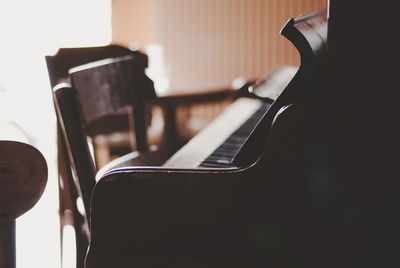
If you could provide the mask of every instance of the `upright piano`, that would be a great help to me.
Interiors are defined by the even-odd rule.
[[[86,261],[86,267],[285,267],[294,267],[306,257],[306,262],[312,261],[324,268],[328,257],[324,250],[308,252],[309,247],[302,247],[300,243],[321,242],[319,236],[311,235],[312,226],[307,224],[307,209],[314,200],[305,200],[303,196],[308,189],[300,189],[301,185],[295,180],[307,178],[301,158],[303,152],[312,154],[304,144],[304,129],[310,116],[308,103],[315,103],[324,79],[327,31],[327,16],[325,11],[290,19],[280,32],[298,48],[301,59],[300,68],[286,67],[279,69],[266,78],[250,86],[253,98],[245,97],[238,99],[214,122],[196,136],[161,167],[124,167],[108,171],[100,178],[93,191],[91,211],[91,239]],[[309,178],[320,179],[319,175],[311,174]]]

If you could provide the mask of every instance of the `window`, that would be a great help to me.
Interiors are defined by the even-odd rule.
[[[60,47],[105,45],[111,41],[111,0],[39,0],[35,1],[15,0],[0,0],[0,125],[11,121],[17,128],[15,137],[25,137],[27,141],[40,150],[45,157],[49,168],[48,183],[44,194],[36,206],[21,217],[17,219],[17,268],[33,267],[52,268],[60,267],[60,261],[57,176],[56,163],[56,123],[44,55],[52,54]],[[72,247],[66,262],[64,268],[75,266],[74,251]],[[5,139],[2,135],[0,130],[0,139]]]

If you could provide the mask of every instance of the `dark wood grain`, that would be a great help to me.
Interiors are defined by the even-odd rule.
[[[155,97],[155,93],[153,83],[146,75],[140,64],[131,55],[123,57],[103,60],[73,68],[70,71],[72,86],[77,92],[84,122],[86,128],[90,127],[91,123],[101,118],[111,115],[127,107],[132,107],[134,111],[135,125],[136,138],[136,146],[144,151],[148,151],[147,136],[146,103]]]
[[[1,154],[0,159],[0,267],[9,268],[15,268],[16,264],[15,245],[15,219],[30,209],[37,203],[44,191],[47,181],[47,164],[42,154],[36,149],[29,144],[13,141],[0,141],[0,150]]]
[[[55,106],[62,133],[65,143],[71,165],[73,167],[72,172],[76,174],[74,187],[76,187],[84,203],[86,214],[87,216],[89,212],[91,192],[95,183],[95,174],[96,170],[94,164],[87,142],[80,113],[80,108],[75,91],[67,85],[59,85],[54,88]]]
[[[138,51],[134,51],[122,46],[112,44],[107,46],[89,47],[65,48],[60,48],[55,55],[49,55],[45,57],[49,74],[50,82],[52,87],[61,82],[65,82],[69,77],[68,73],[69,69],[80,65],[99,60],[126,55],[132,55],[139,59],[137,60],[142,63],[143,69],[148,67],[148,56]]]
[[[45,188],[47,180],[47,165],[45,160],[41,153],[36,149],[28,144],[12,141],[0,141],[0,147],[2,155],[0,159],[0,177],[1,181],[0,210],[0,219],[3,220],[15,219],[28,210],[39,200]]]
[[[148,66],[148,59],[147,55],[139,51],[129,49],[119,45],[112,44],[105,46],[88,47],[66,48],[60,48],[55,55],[49,55],[45,57],[51,86],[52,88],[58,83],[65,82],[69,82],[69,69],[77,66],[91,62],[108,58],[130,55],[134,57],[141,66],[143,70]],[[117,131],[128,131],[129,129],[130,115],[124,112],[114,114],[112,117],[108,117],[102,121],[91,125],[91,128],[87,130],[91,135],[104,134],[108,134]]]
[[[92,190],[95,183],[95,176],[96,170],[87,142],[87,134],[86,129],[93,122],[130,106],[136,102],[140,107],[145,103],[148,96],[140,92],[143,88],[135,84],[135,79],[138,80],[146,78],[140,67],[135,64],[135,62],[131,56],[101,61],[81,66],[71,70],[71,75],[72,87],[66,84],[60,84],[54,88],[54,96],[56,103],[56,109],[58,116],[74,169],[78,179],[76,183],[84,202],[87,215],[89,214],[90,200]],[[145,134],[138,135],[137,142],[144,141],[140,146],[146,150],[148,149],[147,142]],[[146,113],[142,113],[136,117],[145,117]],[[147,126],[142,126],[146,128],[142,131],[145,133]],[[139,125],[136,125],[136,130],[138,130]],[[144,118],[141,123],[145,122]]]
[[[122,46],[111,44],[111,45],[91,47],[61,48],[53,55],[45,56],[51,87],[63,82],[69,82],[69,69],[87,63],[108,58],[129,55],[133,56],[139,63],[142,67],[143,71],[148,65],[148,60],[147,55],[139,51],[134,51]],[[71,184],[74,180],[71,174],[69,160],[64,156],[68,156],[68,152],[64,151],[66,147],[62,145],[62,139],[58,138],[58,149],[59,153],[58,170],[63,171],[60,175],[60,183],[64,186],[59,188],[61,198],[60,201],[60,225],[61,231],[65,224],[74,224],[76,228],[76,241],[82,241],[82,244],[77,243],[78,248],[82,249],[77,251],[78,258],[77,263],[82,267],[88,241],[88,237],[86,219],[78,210],[76,206],[77,193],[81,190],[75,189],[75,184]],[[119,131],[126,132],[132,130],[133,122],[132,116],[125,110],[112,116],[107,117],[92,124],[86,128],[86,132],[92,136],[100,134],[107,135],[111,133]],[[128,147],[136,145],[127,143]],[[62,137],[60,132],[57,137]],[[97,148],[95,143],[93,148]],[[60,131],[60,126],[57,130]],[[62,231],[61,232],[61,240],[62,238]]]
[[[70,167],[68,156],[68,151],[65,149],[67,145],[63,144],[60,123],[58,121],[58,137],[57,141],[58,145],[58,165],[60,185],[59,189],[60,195],[60,220],[61,240],[63,239],[62,234],[64,225],[73,224],[76,228],[75,232],[78,250],[77,251],[77,263],[78,267],[83,267],[83,262],[87,247],[88,241],[88,227],[86,217],[79,212],[77,208],[77,200],[80,189],[76,188]],[[134,56],[142,65],[144,70],[148,65],[148,60],[147,55],[138,51],[134,51],[122,46],[111,44],[111,45],[91,47],[61,48],[53,55],[49,55],[45,57],[51,87],[63,82],[69,82],[69,69],[76,66],[107,58],[128,55]],[[133,124],[130,115],[126,112],[121,112],[94,123],[86,131],[93,136],[99,134],[108,134],[117,131],[128,131]],[[96,144],[94,146],[96,150]]]
[[[152,82],[145,76],[142,66],[137,64],[132,56],[127,56],[94,62],[71,69],[70,73],[72,85],[64,83],[59,84],[54,87],[53,96],[60,129],[62,150],[65,154],[59,155],[59,161],[64,161],[60,164],[66,168],[59,171],[63,177],[61,193],[65,193],[65,203],[69,203],[72,209],[68,212],[64,202],[59,205],[67,210],[63,218],[65,224],[73,224],[76,229],[77,249],[77,267],[83,267],[84,258],[90,236],[90,220],[87,215],[90,215],[90,204],[93,188],[96,183],[95,177],[97,172],[92,155],[89,149],[87,137],[91,135],[87,131],[91,125],[108,116],[132,108],[135,114],[135,130],[138,134],[136,142],[142,150],[139,156],[141,165],[160,165],[163,161],[160,154],[154,154],[150,152],[152,156],[158,156],[159,158],[146,157],[148,148],[146,132],[147,126],[145,104],[148,98],[154,96],[142,92],[148,86],[152,86]],[[79,197],[83,200],[85,211],[82,215],[76,206],[76,202]],[[143,126],[142,135],[138,130]]]

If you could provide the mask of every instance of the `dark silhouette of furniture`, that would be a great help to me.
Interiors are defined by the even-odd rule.
[[[218,88],[175,93],[173,90],[156,95],[159,97],[153,99],[152,105],[161,107],[164,123],[164,128],[159,146],[164,148],[171,154],[174,152],[187,141],[187,137],[182,137],[178,131],[176,119],[176,108],[179,106],[189,106],[199,104],[215,103],[227,100],[233,100],[244,92],[230,88]],[[128,55],[133,55],[137,61],[143,63],[143,70],[148,67],[148,56],[138,51],[133,51],[125,47],[118,45],[113,44],[105,46],[95,47],[62,48],[54,55],[50,56],[46,56],[46,60],[51,86],[52,87],[61,82],[69,82],[68,70],[73,67],[83,64],[102,59]],[[87,130],[92,136],[99,134],[105,134],[118,131],[128,131],[134,124],[128,113],[118,113],[109,117],[104,121],[96,123]],[[138,133],[135,138],[140,140],[135,142],[130,142],[131,150],[145,151],[149,148],[146,144],[146,133]],[[99,167],[110,159],[105,156],[104,160],[96,161]],[[149,96],[154,94],[154,90],[149,84],[147,92]],[[96,157],[96,146],[100,147],[94,138],[94,149]],[[150,122],[152,112],[148,111],[148,116],[147,121]],[[106,151],[110,152],[113,148],[107,148]],[[106,140],[104,144],[110,144],[111,142]],[[131,127],[128,126],[127,122],[131,123]],[[140,107],[135,108],[140,110]]]
[[[16,268],[15,241],[15,219],[20,216],[33,207],[40,198],[45,188],[47,180],[47,164],[42,154],[36,149],[28,144],[15,141],[0,141],[0,149],[1,153],[0,160],[0,267],[9,268]]]
[[[107,46],[68,48],[60,48],[55,55],[49,55],[45,57],[51,86],[52,87],[59,83],[69,81],[69,69],[76,66],[103,59],[127,55],[132,55],[142,66],[143,72],[148,66],[148,56],[139,51],[135,51],[119,45],[112,44]],[[102,165],[110,159],[110,155],[113,148],[113,142],[104,135],[110,134],[116,132],[128,132],[134,125],[143,124],[142,118],[131,118],[136,114],[141,114],[141,112],[131,114],[126,112],[121,112],[107,118],[107,121],[102,121],[95,124],[88,131],[92,136],[103,135],[103,140],[101,145],[94,138],[93,143],[95,152],[99,159],[96,160],[97,165]],[[133,150],[145,151],[148,150],[148,146],[145,132],[135,131],[136,136],[132,135],[136,138],[136,143],[125,139],[125,147],[129,147]],[[152,85],[142,85],[146,87],[150,99],[154,95],[154,89]],[[97,147],[103,147],[104,154],[97,154]],[[145,108],[137,105],[136,110]],[[118,141],[114,147],[118,146],[122,141]],[[143,129],[141,126],[139,129]]]
[[[165,157],[172,154],[184,142],[176,131],[175,108],[180,105],[189,105],[203,103],[210,103],[233,99],[240,94],[241,90],[225,89],[213,89],[204,91],[173,94],[167,94],[154,98],[154,91],[152,83],[147,77],[142,76],[143,79],[136,79],[132,85],[134,89],[141,87],[140,94],[143,103],[137,102],[127,104],[125,108],[100,119],[85,125],[85,134],[92,136],[102,133],[125,130],[130,126],[130,130],[135,132],[136,140],[131,142],[133,153],[126,156],[132,158],[137,162],[125,161],[127,157],[112,162],[111,165],[160,165]],[[59,127],[58,136],[58,161],[60,180],[60,201],[61,233],[65,224],[75,226],[77,246],[77,259],[78,265],[82,266],[90,237],[90,233],[86,216],[81,213],[77,206],[77,201],[81,200],[82,187],[88,189],[86,195],[90,193],[93,182],[87,187],[81,186],[77,176],[70,171],[74,164],[71,160],[70,146],[66,141],[67,134],[60,124],[63,120],[61,116],[62,111],[57,110]],[[63,48],[54,56],[47,56],[46,58],[51,84],[56,90],[54,94],[55,106],[65,110],[64,114],[73,114],[77,104],[69,104],[68,97],[61,97],[68,94],[58,89],[63,82],[71,83],[68,72],[69,68],[95,60],[127,55],[133,56],[135,63],[135,72],[144,74],[144,68],[147,64],[147,57],[139,52],[130,50],[116,45],[104,46],[106,47],[70,48]],[[157,152],[149,152],[146,129],[148,120],[144,117],[148,114],[146,104],[158,106],[163,110],[164,126],[162,141]],[[96,168],[92,167],[88,171],[91,175]],[[60,95],[60,101],[56,101],[56,95]],[[135,151],[143,152],[139,157]],[[88,166],[92,165],[90,161],[85,161]],[[67,101],[65,105],[61,107],[63,101]],[[86,201],[87,208],[89,196]],[[104,169],[110,168],[109,164]],[[100,107],[106,110],[108,107]],[[134,117],[133,121],[129,116]],[[130,125],[125,122],[129,121]],[[98,95],[102,92],[98,91]]]
[[[306,198],[308,191],[318,195],[318,190],[313,190],[314,184],[304,186],[303,182],[313,178],[309,173],[320,171],[318,165],[304,168],[301,157],[311,141],[304,138],[308,126],[313,125],[309,119],[320,89],[324,81],[324,62],[326,54],[326,12],[295,18],[289,21],[282,32],[299,50],[302,64],[293,78],[273,103],[264,103],[269,107],[239,152],[231,168],[208,168],[128,167],[112,169],[105,173],[94,186],[91,203],[91,240],[86,262],[87,267],[269,267],[307,267],[313,263],[324,263],[329,252],[323,247],[303,245],[309,243],[316,245],[324,239],[306,223],[324,209],[313,206],[313,202]],[[317,159],[314,155],[306,159],[312,162]]]
[[[69,81],[69,69],[73,67],[102,59],[123,56],[128,55],[132,55],[142,63],[142,67],[143,69],[148,67],[148,56],[136,50],[131,50],[125,47],[113,44],[105,46],[91,47],[64,48],[60,48],[56,54],[51,56],[49,55],[45,57],[49,74],[50,83],[52,87],[61,82]]]
[[[89,147],[87,137],[93,135],[91,131],[93,125],[106,122],[108,117],[131,109],[135,115],[135,133],[142,133],[136,140],[137,148],[142,150],[135,151],[124,157],[132,165],[162,165],[164,156],[162,151],[153,151],[149,150],[146,138],[147,127],[145,106],[153,95],[147,94],[152,88],[152,81],[145,75],[141,63],[132,55],[120,57],[93,62],[70,69],[70,84],[64,83],[57,84],[53,89],[55,106],[62,137],[67,154],[63,160],[67,162],[62,166],[69,170],[64,170],[67,174],[72,169],[72,176],[67,176],[69,189],[65,194],[74,199],[81,197],[86,211],[83,216],[74,204],[72,211],[77,235],[78,265],[82,265],[84,256],[89,238],[89,227],[86,215],[89,215],[91,194],[95,182],[96,168]],[[109,165],[118,164],[119,159]]]
[[[60,208],[60,218],[61,244],[63,238],[62,234],[65,225],[73,225],[76,229],[77,253],[78,263],[82,263],[89,239],[88,228],[85,216],[82,215],[77,206],[77,201],[81,201],[79,197],[79,187],[76,188],[67,149],[65,142],[61,134],[60,127],[58,122],[57,138],[58,150],[58,159]],[[102,165],[110,159],[111,150],[116,146],[120,147],[121,142],[127,147],[133,150],[147,151],[148,148],[146,132],[140,130],[145,128],[139,126],[135,136],[136,142],[132,139],[134,129],[133,126],[143,124],[145,119],[139,116],[145,107],[137,104],[137,114],[138,118],[133,118],[133,115],[128,108],[125,112],[115,113],[106,118],[106,121],[97,122],[90,127],[92,128],[87,130],[93,138],[98,135],[105,135],[106,139],[102,144],[96,143],[97,139],[93,139],[94,152],[97,157],[97,164]],[[140,67],[143,72],[148,65],[148,59],[146,55],[138,51],[134,51],[122,46],[112,44],[107,46],[89,47],[65,48],[60,48],[55,55],[50,55],[45,57],[49,76],[50,84],[52,88],[60,83],[69,82],[69,69],[76,66],[107,58],[128,55],[134,56]],[[128,133],[128,139],[118,141],[116,145],[109,139],[107,139],[107,135],[114,132],[123,132]],[[147,85],[149,97],[154,96],[154,89],[152,84]],[[105,153],[97,153],[105,150]]]

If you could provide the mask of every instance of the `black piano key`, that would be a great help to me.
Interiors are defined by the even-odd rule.
[[[233,151],[225,151],[221,150],[217,150],[215,151],[203,161],[206,161],[209,157],[213,157],[214,156],[219,158],[220,157],[226,157],[231,158],[233,153],[231,152]]]
[[[215,163],[207,162],[202,162],[200,166],[203,167],[217,168],[221,168],[234,167],[234,165],[232,163],[228,164]]]
[[[264,104],[258,110],[253,113],[253,115],[228,137],[218,148],[199,164],[200,167],[212,167],[217,168],[230,167],[234,167],[232,160],[238,152],[245,141],[252,131],[256,126],[270,106],[269,102]]]
[[[231,158],[229,157],[225,157],[227,156],[223,157],[211,156],[207,158],[208,159],[203,162],[217,163],[222,164],[230,164],[231,162]]]

